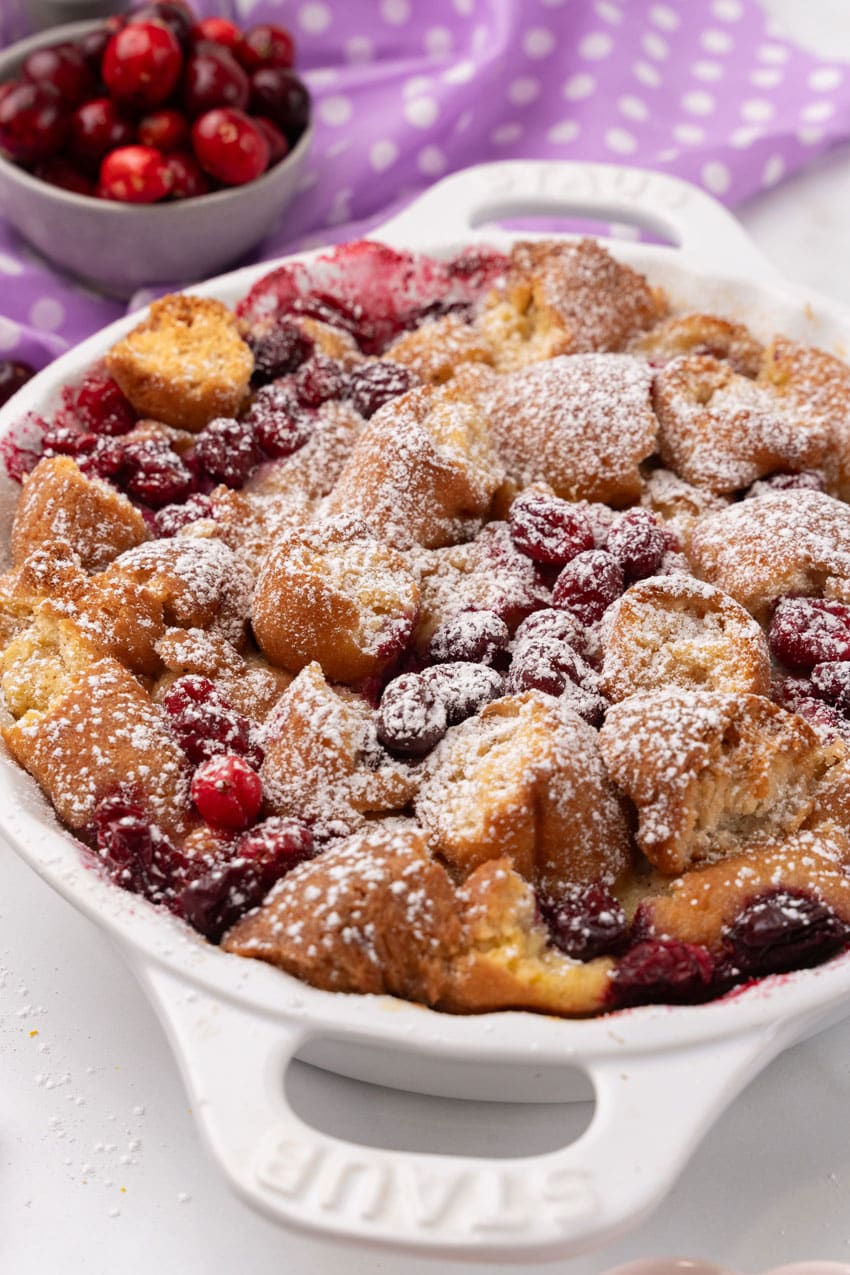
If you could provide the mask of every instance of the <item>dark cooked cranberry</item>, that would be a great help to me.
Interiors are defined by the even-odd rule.
[[[820,698],[832,705],[845,716],[850,715],[850,662],[840,662],[834,661],[817,664],[811,671],[811,687]]]
[[[196,769],[191,786],[192,799],[202,817],[214,827],[239,830],[245,829],[256,819],[262,804],[262,782],[256,772],[241,755],[226,753],[202,762]]]
[[[552,601],[554,606],[572,612],[583,625],[591,625],[600,620],[607,609],[622,593],[625,587],[624,572],[619,562],[605,550],[590,550],[577,556],[561,572],[553,588]]]
[[[5,150],[12,158],[25,164],[37,162],[57,153],[64,143],[67,131],[67,108],[59,93],[48,85],[20,82],[12,85],[0,98],[0,149]]]
[[[92,74],[81,52],[72,44],[65,43],[34,50],[23,63],[23,78],[33,83],[44,83],[55,89],[69,106],[75,106],[91,93],[94,87]]]
[[[291,869],[315,855],[313,837],[308,829],[292,820],[274,816],[265,820],[240,836],[233,846],[231,858],[212,865],[195,877],[179,894],[176,901],[177,909],[193,927],[215,942],[249,909],[259,904],[274,884]]]
[[[779,600],[770,624],[768,639],[772,654],[791,669],[807,672],[819,663],[850,660],[850,606],[828,599],[793,597]]]
[[[535,561],[550,565],[564,565],[582,552],[593,549],[595,542],[591,523],[582,510],[564,500],[538,492],[529,491],[520,494],[512,504],[509,515],[510,532],[516,546]]]
[[[183,103],[190,117],[195,118],[217,107],[232,107],[242,110],[247,106],[250,93],[248,76],[226,49],[214,47],[203,53],[196,54],[189,59],[184,76]]]
[[[298,400],[304,406],[316,408],[327,401],[342,398],[348,389],[348,374],[339,362],[321,354],[316,354],[301,365],[294,377],[293,387]]]
[[[611,975],[611,998],[616,1008],[654,1002],[691,1002],[705,999],[711,988],[714,972],[714,959],[706,947],[673,940],[649,939],[634,945],[618,962]]]
[[[123,442],[119,439],[102,436],[96,439],[95,447],[77,460],[82,471],[89,476],[107,479],[115,479],[121,472],[125,464],[125,450]]]
[[[531,690],[536,690],[556,696],[561,694],[569,681],[596,690],[596,676],[582,658],[566,643],[555,638],[542,635],[531,635],[515,645],[508,679],[511,692],[516,693]]]
[[[504,678],[496,670],[484,664],[458,661],[432,666],[418,675],[436,691],[443,703],[449,724],[455,724],[475,714],[488,703],[505,693]]]
[[[184,500],[190,493],[193,483],[192,475],[181,459],[164,441],[153,438],[133,440],[124,444],[123,459],[126,475],[122,481],[127,494],[155,508]]]
[[[176,38],[182,49],[187,50],[191,43],[193,24],[193,16],[187,6],[167,0],[154,0],[154,2],[144,4],[134,9],[127,18],[127,23],[156,22],[164,23]]]
[[[270,118],[284,135],[290,147],[294,147],[307,126],[310,114],[310,97],[308,89],[301,79],[291,71],[278,67],[269,66],[259,68],[250,75],[251,94],[250,107],[252,113]]]
[[[754,483],[745,494],[745,498],[755,498],[775,491],[794,490],[814,490],[822,492],[826,490],[826,484],[823,476],[818,472],[811,469],[795,472],[775,473]]]
[[[348,306],[341,299],[319,291],[312,291],[304,296],[297,296],[292,299],[287,308],[290,314],[312,318],[347,332],[365,349],[362,343],[365,328],[367,339],[373,335],[368,321],[360,311]]]
[[[45,161],[34,169],[34,175],[47,183],[76,194],[91,196],[94,190],[94,184],[92,180],[67,161],[60,158],[55,157]]]
[[[651,511],[643,509],[632,509],[622,515],[609,532],[606,546],[607,552],[617,560],[629,582],[645,578],[656,573],[661,564],[668,546],[662,529]]]
[[[827,904],[818,898],[795,891],[780,888],[755,899],[744,908],[724,933],[724,947],[743,974],[764,975],[816,964],[837,952],[845,943],[850,935],[850,929]]]
[[[544,637],[567,643],[581,654],[585,654],[587,647],[587,633],[584,625],[573,612],[546,607],[534,612],[521,622],[515,633],[515,643],[518,645],[531,636]]]
[[[21,483],[24,477],[33,470],[41,458],[41,452],[23,446],[7,437],[0,441],[0,450],[7,475],[14,482]]]
[[[192,763],[196,765],[214,756],[226,753],[236,754],[248,760],[256,768],[263,762],[262,750],[255,741],[250,720],[237,713],[211,680],[198,675],[188,674],[175,680],[169,688],[163,700],[175,736]]]
[[[584,885],[573,884],[554,895],[550,893],[538,893],[538,906],[549,931],[551,943],[574,960],[587,961],[599,956],[618,953],[624,948],[628,935],[628,924],[625,911],[614,895],[600,883],[593,883]]]
[[[71,156],[90,171],[99,169],[101,161],[111,150],[131,145],[135,139],[135,129],[131,121],[124,117],[109,98],[95,98],[79,106],[70,117],[69,128],[69,144]]]
[[[287,375],[297,370],[313,351],[313,343],[301,330],[297,324],[285,318],[281,318],[271,327],[259,333],[249,333],[246,340],[254,356],[254,384],[260,384]]]
[[[498,654],[506,649],[510,641],[510,632],[504,621],[491,610],[463,612],[442,624],[432,636],[429,648],[429,656],[432,661],[440,663],[455,661],[492,664]]]
[[[356,367],[351,374],[351,398],[356,411],[366,418],[370,418],[382,407],[394,398],[407,392],[418,382],[415,374],[406,366],[388,361],[381,361]]]
[[[384,690],[377,715],[377,732],[379,740],[392,751],[419,757],[429,752],[444,735],[448,725],[447,710],[442,696],[435,685],[421,674],[407,673],[392,680]]]
[[[259,390],[246,417],[253,429],[256,441],[266,455],[274,459],[289,456],[305,444],[310,435],[312,427],[309,415],[300,408],[288,386],[281,384],[272,384]]]
[[[127,434],[133,427],[137,418],[134,409],[115,381],[110,378],[93,374],[85,378],[79,388],[70,387],[65,396],[66,405],[70,407],[82,427],[95,434],[113,436]]]
[[[165,538],[173,537],[184,527],[198,520],[211,517],[213,513],[213,504],[208,496],[198,493],[182,503],[170,505],[158,510],[155,516],[154,525],[158,536]]]
[[[42,440],[43,454],[47,456],[60,455],[75,457],[83,456],[94,451],[97,444],[97,437],[91,433],[60,425],[54,425],[45,431]]]
[[[75,46],[87,64],[94,76],[99,78],[104,53],[113,33],[105,24],[86,33],[75,42]]]
[[[169,842],[157,825],[152,822],[141,804],[128,795],[120,792],[100,801],[96,807],[94,821],[98,854],[110,878],[125,889],[140,894],[154,902],[160,902],[171,889],[184,863],[184,858]]]
[[[446,263],[447,270],[452,280],[459,280],[468,285],[473,293],[477,293],[486,288],[500,275],[504,274],[509,264],[509,259],[502,253],[488,247],[471,247],[463,250]]]
[[[232,418],[221,417],[213,420],[197,435],[194,453],[195,460],[204,472],[214,479],[231,487],[240,487],[260,462],[259,450],[252,425],[249,420],[238,421]]]
[[[28,381],[33,377],[35,371],[28,363],[17,360],[0,360],[0,407],[6,402]]]
[[[829,739],[839,736],[846,738],[850,737],[847,719],[832,705],[816,695],[812,684],[807,678],[787,677],[775,680],[771,689],[773,698],[783,707],[809,721],[815,729],[825,737]]]
[[[596,690],[571,682],[567,682],[564,687],[559,697],[560,701],[589,724],[595,727],[601,726],[608,708],[608,701]]]

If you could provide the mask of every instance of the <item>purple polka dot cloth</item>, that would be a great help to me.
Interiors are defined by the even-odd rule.
[[[313,93],[316,127],[313,151],[298,194],[275,231],[247,260],[271,259],[294,249],[356,237],[374,227],[441,175],[474,163],[511,158],[609,160],[668,171],[697,183],[731,205],[769,187],[850,133],[850,65],[822,61],[775,33],[757,0],[396,0],[238,0],[235,16],[245,25],[274,20],[291,28],[298,42],[298,66]],[[0,218],[0,357],[21,357],[37,367],[124,312],[123,303],[96,295],[45,264]],[[143,291],[130,304],[149,300]]]

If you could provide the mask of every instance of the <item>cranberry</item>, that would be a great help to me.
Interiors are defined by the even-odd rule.
[[[188,62],[184,79],[183,102],[187,112],[193,118],[202,115],[216,107],[231,107],[243,110],[248,104],[250,93],[248,77],[232,56],[223,48],[215,48],[203,53],[196,53]]]
[[[406,366],[388,361],[380,361],[356,367],[351,374],[351,398],[355,410],[367,419],[371,418],[379,409],[396,397],[408,392],[417,382],[417,376]]]
[[[179,199],[201,196],[209,192],[209,182],[191,153],[177,151],[166,156],[166,165],[169,173],[170,189],[170,198]]]
[[[538,894],[538,906],[549,931],[551,943],[572,959],[586,961],[599,956],[618,953],[625,947],[628,936],[628,924],[625,911],[619,901],[601,883],[571,884],[556,896],[545,893]]]
[[[169,192],[170,180],[168,166],[158,151],[150,147],[138,146],[126,146],[113,151],[106,156],[101,165],[99,187],[105,197],[122,202],[145,204],[159,201]]]
[[[443,703],[449,724],[455,724],[475,714],[488,703],[504,695],[504,680],[496,670],[486,665],[462,661],[456,661],[437,665],[424,670],[419,676],[437,693]]]
[[[609,532],[606,549],[620,564],[627,581],[635,581],[655,574],[660,567],[668,546],[662,529],[651,511],[642,509],[632,509],[621,516]]]
[[[125,449],[122,440],[105,437],[98,437],[91,451],[85,453],[82,457],[78,458],[79,467],[88,476],[114,480],[124,467],[125,461]]]
[[[115,104],[109,98],[95,98],[81,105],[70,117],[70,152],[73,158],[90,167],[99,167],[102,160],[111,150],[131,145],[135,139],[135,130],[133,124],[120,114]]]
[[[41,457],[40,452],[27,448],[22,447],[7,436],[0,441],[0,450],[7,475],[13,482],[21,483],[24,477],[32,471],[38,463]]]
[[[826,490],[826,484],[823,476],[813,469],[795,472],[775,473],[754,483],[745,494],[745,498],[758,497],[775,491],[792,490],[814,490],[822,492]]]
[[[850,716],[850,662],[831,661],[816,665],[811,672],[811,687],[820,698],[837,708],[843,715]]]
[[[510,508],[509,523],[512,538],[517,547],[534,561],[549,565],[564,565],[580,553],[594,548],[595,543],[592,525],[582,510],[559,498],[529,490],[517,497]]]
[[[54,88],[68,105],[76,106],[93,90],[94,84],[92,74],[81,52],[69,42],[35,50],[28,56],[23,65],[24,78],[33,83],[45,83]]]
[[[189,125],[184,115],[173,108],[162,108],[143,117],[139,122],[137,134],[138,142],[142,145],[152,147],[163,153],[167,153],[185,149],[189,141]]]
[[[272,458],[284,458],[292,454],[305,444],[310,435],[310,420],[285,387],[270,385],[261,389],[255,397],[248,414],[247,419],[252,426],[257,443],[265,454]]]
[[[432,636],[429,648],[430,660],[440,663],[459,661],[477,663],[492,664],[499,653],[507,649],[510,641],[510,632],[504,621],[491,610],[463,612],[440,626]]]
[[[545,637],[566,643],[581,654],[585,653],[587,646],[587,636],[584,626],[575,615],[568,611],[549,608],[543,608],[534,612],[521,622],[515,633],[515,641],[518,645],[531,636]]]
[[[35,371],[29,364],[22,361],[0,359],[0,407],[4,404],[28,381],[34,376]]]
[[[251,94],[251,109],[254,114],[266,116],[282,131],[290,147],[294,147],[309,122],[310,110],[310,96],[306,86],[294,73],[279,67],[263,67],[253,72],[250,78]]]
[[[552,599],[554,606],[572,612],[583,625],[591,625],[600,620],[607,609],[621,594],[625,587],[624,572],[619,562],[605,550],[590,550],[580,554],[569,563],[560,574],[553,588]]]
[[[163,700],[175,736],[192,763],[196,765],[220,754],[235,754],[248,760],[252,766],[258,767],[263,761],[263,752],[254,739],[249,719],[237,713],[226,698],[209,679],[191,674],[176,679],[169,688]]]
[[[392,680],[384,690],[377,715],[377,732],[379,740],[390,750],[414,756],[422,756],[431,750],[446,732],[448,721],[445,703],[434,682],[417,673],[406,673]]]
[[[666,1002],[690,1002],[706,999],[714,977],[714,961],[709,951],[704,947],[675,940],[650,939],[634,945],[618,962],[611,975],[611,997],[615,1006],[620,1007],[657,1001]]]
[[[349,377],[339,362],[326,356],[317,354],[302,364],[295,375],[293,385],[294,390],[299,403],[307,407],[317,408],[324,402],[342,398],[347,390]]]
[[[112,37],[105,52],[102,70],[103,78],[113,98],[117,101],[142,110],[157,106],[168,99],[175,88],[180,77],[183,61],[179,42],[169,27],[160,22],[135,21],[123,28]]]
[[[163,441],[151,438],[130,441],[124,445],[123,462],[127,475],[123,483],[127,494],[155,508],[184,500],[190,493],[193,484],[192,475],[178,455]]]
[[[195,461],[207,475],[231,487],[240,487],[254,470],[260,459],[257,441],[250,420],[238,421],[232,418],[220,417],[210,422],[197,436],[194,453]]]
[[[570,681],[565,684],[559,698],[563,704],[589,724],[598,728],[602,723],[608,708],[608,704],[604,697],[595,690]]]
[[[14,159],[24,163],[33,163],[56,154],[64,143],[67,131],[66,107],[59,93],[48,85],[23,82],[14,84],[0,99],[0,147]]]
[[[254,122],[264,135],[269,146],[269,167],[271,168],[286,156],[289,151],[289,145],[285,137],[271,120],[263,116],[254,116]]]
[[[171,889],[185,859],[169,842],[157,825],[152,822],[141,804],[130,795],[120,792],[99,801],[95,811],[94,822],[98,854],[110,878],[125,889],[142,895],[153,902],[161,902]]]
[[[198,22],[192,29],[192,39],[195,44],[203,41],[207,41],[223,46],[231,53],[238,57],[243,41],[243,36],[239,28],[232,22],[226,19],[218,17],[209,17]]]
[[[68,162],[60,158],[52,158],[39,165],[33,170],[36,177],[47,183],[75,194],[92,197],[94,191],[93,182],[85,175]]]
[[[798,597],[792,597],[779,600],[770,624],[768,639],[772,654],[791,669],[807,671],[819,663],[850,660],[850,606],[832,600]]]
[[[168,27],[182,49],[187,50],[191,44],[194,16],[189,8],[180,3],[174,3],[169,0],[154,0],[154,3],[147,3],[134,10],[127,19],[128,24],[146,23],[150,22],[163,24]]]
[[[158,510],[154,519],[154,526],[157,536],[164,538],[172,538],[184,527],[196,521],[213,516],[213,504],[208,496],[199,493],[189,497],[185,502],[166,506]]]
[[[287,307],[290,314],[300,315],[311,318],[348,332],[364,348],[362,341],[364,325],[368,328],[369,323],[362,311],[355,310],[339,298],[318,291],[314,291],[302,296],[295,296]]]
[[[241,185],[255,180],[267,169],[269,157],[269,147],[262,132],[250,118],[241,111],[228,108],[218,108],[207,112],[196,121],[192,130],[192,144],[201,167],[212,176],[228,185]]]
[[[837,952],[845,943],[850,935],[850,928],[820,899],[795,891],[780,888],[758,897],[745,906],[724,934],[724,946],[741,973],[751,975],[765,975],[816,964]]]
[[[271,24],[260,24],[248,30],[238,51],[239,60],[248,71],[255,71],[262,67],[291,68],[294,62],[295,50],[293,38],[287,29]]]
[[[68,387],[63,397],[81,426],[94,434],[110,436],[123,435],[130,431],[136,423],[136,412],[114,379],[90,373],[78,387]]]
[[[192,799],[203,818],[212,825],[224,828],[245,829],[257,818],[262,802],[262,785],[259,775],[241,756],[233,754],[221,754],[201,763],[194,774],[191,787]]]
[[[582,658],[567,643],[550,636],[533,635],[516,644],[509,673],[509,686],[512,693],[535,690],[559,697],[569,682],[595,690],[595,678],[592,671]]]
[[[827,739],[832,739],[837,736],[844,738],[850,738],[847,719],[831,704],[818,697],[811,682],[801,678],[788,677],[776,682],[772,689],[775,700],[789,711],[797,714],[806,720]]]
[[[43,454],[47,456],[60,455],[75,457],[83,456],[94,451],[97,444],[97,439],[95,435],[65,426],[54,426],[45,432],[42,439]]]
[[[99,79],[104,53],[113,33],[105,24],[81,36],[75,43],[76,48],[85,61],[93,75]]]
[[[178,896],[177,907],[186,920],[214,943],[249,909],[259,904],[274,884],[291,869],[313,857],[316,849],[310,831],[294,821],[272,816],[239,837],[229,860],[213,865],[187,885]]]
[[[259,383],[293,373],[313,352],[313,344],[295,323],[283,317],[262,333],[248,333],[247,342],[254,356],[254,382]]]

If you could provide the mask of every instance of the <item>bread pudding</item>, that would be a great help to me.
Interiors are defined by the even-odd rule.
[[[6,469],[21,484],[6,575],[0,576],[0,688],[6,749],[34,778],[92,866],[231,954],[263,961],[328,992],[388,994],[456,1014],[515,1009],[583,1017],[647,1003],[706,1002],[756,978],[818,964],[850,944],[850,366],[780,335],[766,343],[729,316],[672,310],[663,292],[593,241],[517,243],[508,254],[476,248],[442,262],[362,241],[270,272],[234,308],[186,294],[164,299],[43,417],[23,419],[4,438]]]

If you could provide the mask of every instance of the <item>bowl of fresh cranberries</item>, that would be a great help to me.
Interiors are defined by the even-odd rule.
[[[272,230],[296,192],[310,146],[310,96],[294,68],[294,41],[285,27],[264,23],[243,30],[221,17],[199,20],[184,0],[151,0],[125,15],[46,30],[0,53],[0,211],[23,237],[54,263],[106,292],[126,297],[139,287],[199,279],[237,260]]]

